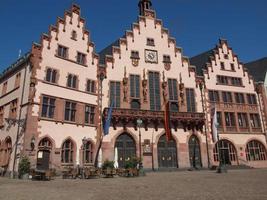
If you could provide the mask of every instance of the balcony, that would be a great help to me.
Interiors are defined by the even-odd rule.
[[[137,125],[136,120],[140,118],[143,122],[143,125],[146,131],[148,130],[148,127],[154,127],[157,132],[159,127],[164,127],[164,111],[139,110],[128,109],[114,108],[112,112],[112,116],[111,123],[115,131],[118,126],[122,126],[125,128],[128,126],[133,126],[137,131]],[[184,131],[189,130],[197,130],[201,131],[205,123],[205,117],[204,113],[177,112],[170,112],[170,118],[171,124],[175,131],[180,127],[184,129]],[[106,117],[107,119],[108,108],[105,108],[103,117],[105,121]]]

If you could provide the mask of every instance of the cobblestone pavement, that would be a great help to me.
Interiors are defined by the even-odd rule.
[[[56,199],[65,200],[111,200],[115,199],[124,200],[137,200],[141,199],[148,200],[180,200],[184,199],[193,200],[225,200],[267,200],[267,169],[254,170],[232,170],[225,174],[218,174],[213,171],[196,171],[192,172],[188,171],[170,172],[148,173],[145,177],[133,178],[107,178],[83,180],[63,180],[60,178],[50,181],[43,182],[35,181],[12,180],[7,178],[0,178],[0,200],[52,200]]]

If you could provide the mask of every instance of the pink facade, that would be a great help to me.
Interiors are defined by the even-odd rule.
[[[57,25],[49,27],[49,33],[42,35],[40,44],[33,44],[31,51],[0,77],[0,85],[1,98],[0,105],[0,165],[8,172],[17,172],[17,166],[21,157],[25,155],[30,158],[32,168],[42,169],[51,168],[60,171],[66,167],[95,165],[97,149],[100,148],[102,153],[102,162],[107,159],[114,160],[115,148],[117,148],[119,167],[123,167],[127,161],[134,157],[141,157],[145,169],[180,168],[206,168],[218,164],[218,152],[211,138],[212,109],[215,105],[221,118],[219,128],[220,138],[225,146],[224,152],[227,157],[227,165],[246,165],[254,167],[266,167],[266,115],[265,111],[266,94],[256,91],[254,82],[225,40],[221,40],[217,47],[207,55],[202,54],[190,59],[184,56],[181,48],[177,47],[175,39],[170,36],[168,31],[157,18],[150,1],[139,1],[140,15],[137,21],[132,24],[132,29],[125,32],[125,36],[99,53],[95,52],[94,45],[90,40],[90,34],[85,27],[85,21],[81,16],[81,10],[77,5],[73,5],[70,10],[66,11],[63,18],[58,18]],[[164,111],[166,102],[170,102],[171,117],[172,141],[166,142],[164,124]],[[102,125],[108,117],[108,108],[113,104],[113,110],[108,134],[104,136]],[[209,59],[200,62],[203,55]],[[138,124],[138,119],[143,121]],[[260,153],[255,152],[258,148]]]

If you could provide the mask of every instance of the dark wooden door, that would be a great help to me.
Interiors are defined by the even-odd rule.
[[[117,147],[118,151],[118,160],[119,168],[121,168],[125,167],[126,162],[130,160],[131,158],[136,157],[136,144],[134,140],[131,136],[126,133],[124,133],[117,138],[116,142],[115,147]]]
[[[197,137],[193,135],[193,136],[190,137],[189,142],[189,155],[190,163],[191,167],[196,168],[201,168],[202,166],[201,156],[200,145],[199,141]]]
[[[37,161],[37,169],[40,170],[47,170],[49,169],[50,155],[50,151],[48,150],[42,150],[38,152]]]
[[[229,149],[227,148],[222,148],[221,151],[221,159],[223,164],[226,165],[231,165],[231,163],[229,153]]]
[[[159,168],[176,168],[178,167],[177,162],[177,153],[176,142],[173,140],[167,142],[166,137],[166,135],[164,135],[160,137],[158,144],[158,162]]]

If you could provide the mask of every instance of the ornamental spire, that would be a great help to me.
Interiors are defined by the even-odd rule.
[[[139,14],[142,16],[144,16],[145,10],[151,10],[152,8],[152,4],[151,0],[140,0],[138,5],[139,9]]]

